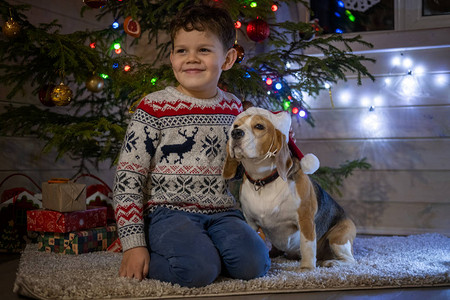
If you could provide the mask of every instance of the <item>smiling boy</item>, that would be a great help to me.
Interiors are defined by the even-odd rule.
[[[236,52],[232,47],[235,36],[234,22],[226,11],[217,7],[201,6],[191,6],[177,15],[171,25],[172,49],[170,59],[178,85],[145,96],[141,101],[128,127],[117,167],[114,186],[114,204],[119,233],[124,252],[119,272],[120,276],[139,279],[146,277],[189,287],[198,287],[210,284],[221,274],[234,278],[247,280],[265,275],[270,266],[268,251],[262,239],[247,225],[241,212],[237,210],[235,200],[228,190],[221,173],[226,154],[227,133],[234,119],[242,110],[242,104],[234,95],[224,92],[217,87],[221,72],[231,68],[236,58]]]

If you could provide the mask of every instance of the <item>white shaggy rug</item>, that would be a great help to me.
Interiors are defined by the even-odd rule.
[[[13,292],[26,296],[39,299],[107,299],[132,298],[147,299],[177,297],[189,297],[301,292],[333,290],[413,287],[450,286],[450,238],[439,234],[424,234],[404,237],[357,237],[354,243],[354,253],[357,263],[353,265],[328,268],[318,268],[314,271],[302,273],[298,272],[299,262],[280,258],[273,259],[271,269],[265,277],[246,281],[221,277],[214,284],[201,288],[186,288],[153,280],[138,281],[117,277],[122,254],[107,252],[96,252],[77,256],[39,252],[36,244],[28,245],[21,257]]]

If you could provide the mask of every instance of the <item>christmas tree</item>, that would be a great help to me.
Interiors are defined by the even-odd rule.
[[[85,161],[96,163],[110,159],[113,165],[119,153],[126,127],[135,106],[144,95],[176,84],[168,59],[171,44],[167,34],[170,19],[180,10],[194,3],[208,3],[226,8],[236,22],[236,48],[239,55],[238,61],[232,69],[222,74],[220,87],[257,106],[273,110],[286,110],[296,115],[298,121],[314,127],[314,119],[303,99],[303,95],[316,95],[329,84],[346,79],[345,74],[350,71],[355,73],[360,81],[364,75],[374,79],[363,64],[371,59],[352,53],[352,44],[371,45],[362,40],[360,36],[346,37],[340,34],[323,34],[317,22],[278,21],[277,13],[281,8],[289,8],[301,4],[308,8],[305,0],[278,1],[266,0],[234,0],[186,1],[180,0],[144,1],[83,1],[86,5],[80,13],[91,8],[97,10],[99,20],[111,16],[116,20],[124,20],[100,30],[88,30],[62,34],[57,20],[46,24],[31,24],[26,15],[29,8],[25,5],[12,5],[6,1],[0,0],[0,13],[4,21],[0,43],[0,82],[9,88],[8,98],[12,99],[23,90],[24,84],[31,84],[37,99],[36,105],[8,107],[6,112],[0,115],[1,134],[6,135],[33,135],[46,142],[43,151],[57,150],[58,158],[67,155],[80,161],[79,172],[86,172]],[[332,190],[355,168],[369,168],[368,164],[363,160],[344,163],[339,169],[321,168],[315,177]],[[143,47],[144,35],[146,46],[154,50],[154,56],[144,58],[133,55],[133,47]],[[307,48],[316,48],[322,56],[304,54]]]

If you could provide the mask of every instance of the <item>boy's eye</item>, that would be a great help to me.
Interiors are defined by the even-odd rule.
[[[183,53],[185,52],[185,49],[178,49],[174,52],[182,54]]]
[[[210,52],[210,50],[206,48],[202,48],[201,47],[200,52]]]

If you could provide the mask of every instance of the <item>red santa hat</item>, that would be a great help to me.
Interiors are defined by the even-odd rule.
[[[256,107],[251,107],[246,110],[237,116],[236,121],[246,115],[260,115],[266,118],[271,121],[275,128],[285,135],[288,146],[292,154],[300,160],[302,171],[306,174],[313,174],[319,168],[320,164],[319,160],[314,154],[310,153],[304,155],[297,146],[289,134],[291,126],[291,117],[289,113],[285,111],[272,112],[268,110]]]

